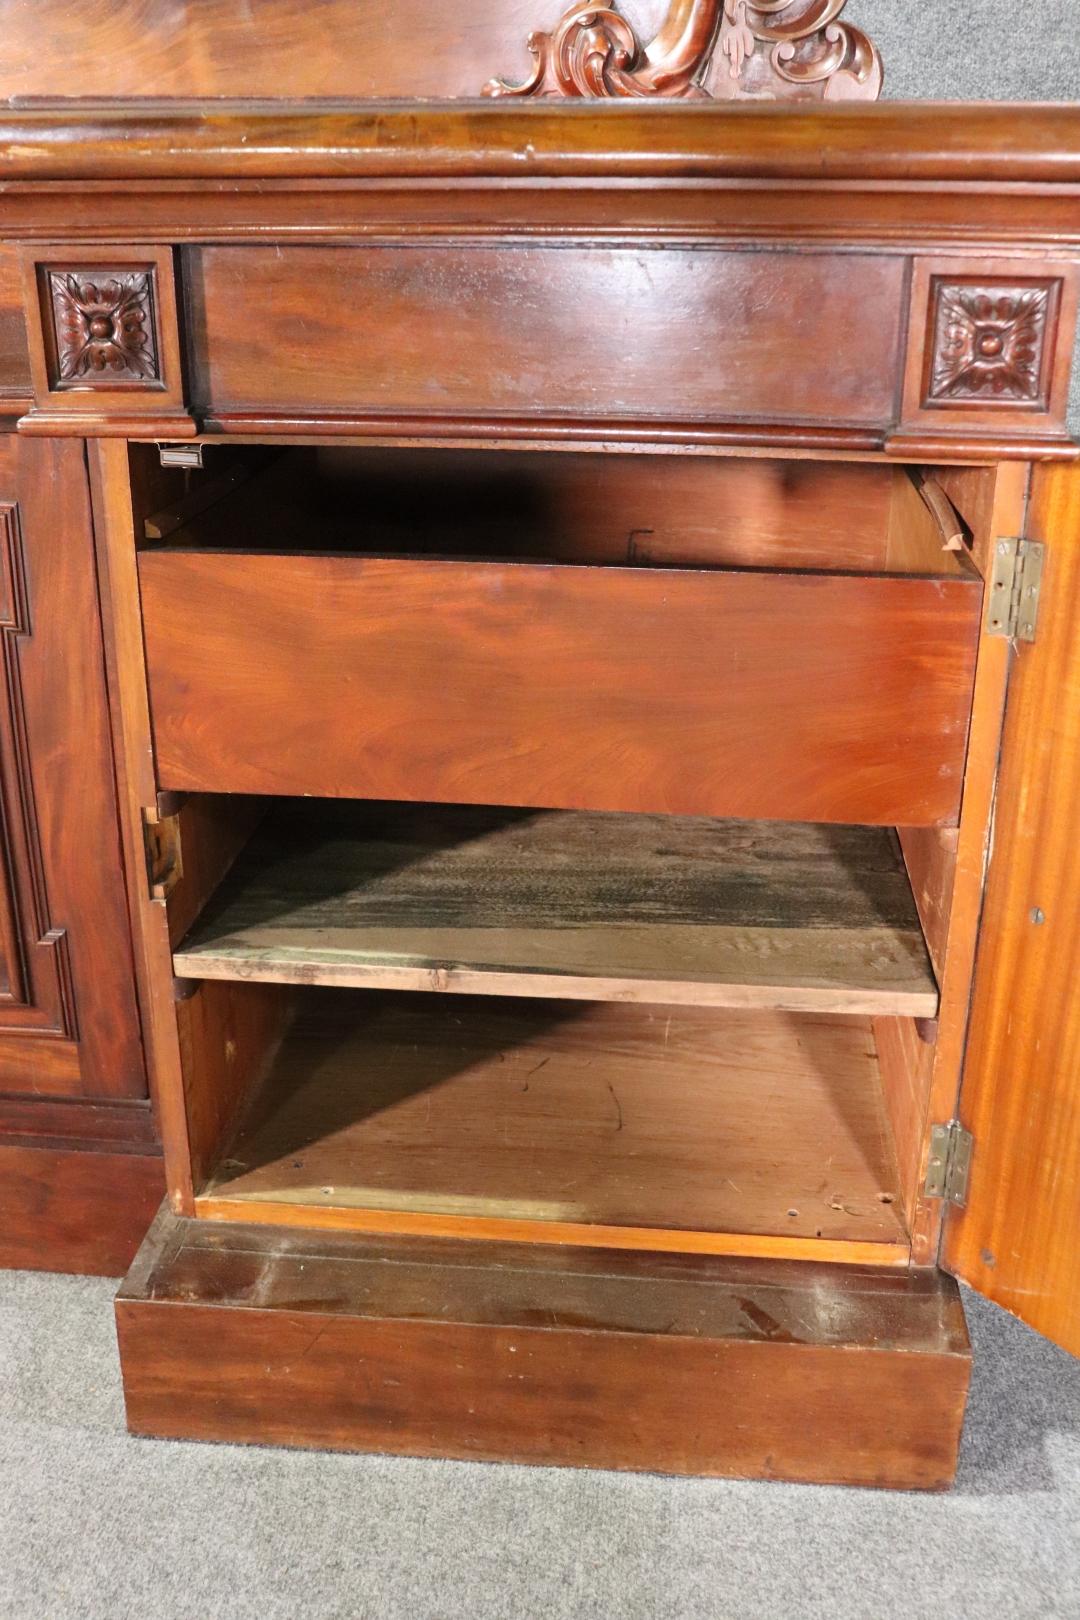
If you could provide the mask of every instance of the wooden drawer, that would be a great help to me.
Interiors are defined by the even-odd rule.
[[[714,246],[428,243],[383,246],[190,249],[184,262],[191,318],[193,404],[214,417],[307,414],[415,422],[502,420],[648,422],[800,421],[882,428],[894,419],[905,321],[905,261],[900,255],[728,251]]]
[[[141,554],[140,573],[158,776],[163,789],[422,800],[907,825],[948,823],[958,813],[981,602],[981,582],[961,577],[785,573],[160,550]]]

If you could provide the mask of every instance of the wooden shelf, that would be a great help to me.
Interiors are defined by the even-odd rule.
[[[909,1252],[870,1022],[860,1018],[523,1000],[328,992],[312,990],[228,1151],[198,1198],[199,1213],[219,1218],[370,1231],[401,1231],[517,1240],[904,1264]]]
[[[939,994],[896,841],[885,829],[717,821],[696,818],[323,802],[275,809],[174,957],[180,977],[585,999],[933,1017]]]

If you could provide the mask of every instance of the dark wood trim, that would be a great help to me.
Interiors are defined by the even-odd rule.
[[[971,1354],[956,1286],[940,1275],[676,1256],[545,1250],[451,1241],[363,1240],[181,1220],[162,1210],[117,1298],[117,1318],[129,1427],[137,1434],[492,1460],[929,1489],[944,1488],[953,1478]]]
[[[116,439],[89,445],[88,452],[100,592],[104,649],[120,807],[120,835],[129,873],[145,871],[144,812],[158,805],[146,698],[143,642],[137,590],[132,476],[127,444]],[[171,1192],[182,1204],[191,1197],[189,1142],[165,901],[153,898],[147,885],[131,881],[126,886],[134,949],[134,981],[140,1005],[150,1087],[156,1105]]]
[[[0,1145],[0,1267],[9,1268],[121,1276],[135,1253],[160,1202],[165,1184],[162,1157],[148,1152],[99,1152],[51,1146]]]
[[[207,443],[221,436],[243,440],[286,437],[294,441],[314,438],[326,442],[348,440],[385,447],[431,445],[448,448],[592,451],[638,454],[715,454],[783,456],[787,451],[799,457],[808,450],[820,455],[854,460],[880,451],[885,441],[880,431],[809,424],[805,425],[653,421],[646,423],[598,418],[578,422],[541,417],[421,415],[328,414],[322,409],[305,414],[296,411],[268,412],[212,411],[202,419]],[[1076,446],[1068,445],[1069,454],[1077,454]]]
[[[267,437],[286,438],[295,443],[349,440],[380,447],[437,445],[443,448],[518,449],[539,452],[555,450],[640,454],[719,454],[801,458],[809,451],[819,459],[880,460],[882,451],[889,462],[930,461],[938,464],[1037,460],[1071,462],[1080,457],[1080,447],[1063,433],[1048,435],[1027,427],[1022,438],[1008,439],[981,431],[934,435],[828,427],[817,424],[658,422],[646,425],[617,421],[561,422],[484,417],[378,417],[355,414],[328,415],[322,412],[211,412],[200,418],[206,443],[224,438],[262,443]],[[83,424],[96,435],[149,439],[175,435],[166,425],[137,422],[99,424]],[[26,418],[19,423],[20,431],[29,430]]]
[[[260,180],[156,182],[150,178],[99,184],[80,178],[45,183],[13,182],[0,192],[0,220],[5,238],[27,242],[109,242],[132,237],[135,218],[144,241],[264,242],[285,234],[291,242],[403,241],[442,235],[614,243],[654,240],[735,245],[763,240],[795,247],[819,243],[896,252],[897,243],[949,252],[970,251],[976,264],[983,253],[1063,253],[1080,243],[1080,219],[1074,186],[910,184],[868,182],[846,186],[829,181],[722,178],[698,181],[636,179],[605,185],[596,178],[465,180],[445,185],[424,177],[368,181],[363,177],[341,182],[316,178],[267,184]]]
[[[0,1145],[26,1145],[30,1141],[66,1149],[84,1148],[93,1151],[152,1153],[159,1152],[156,1127],[149,1101],[31,1096],[0,1093]]]
[[[5,181],[164,179],[350,179],[400,176],[540,178],[598,176],[662,179],[893,180],[908,186],[945,182],[1055,186],[1080,184],[1080,106],[893,104],[821,107],[809,118],[802,112],[749,103],[734,109],[688,105],[469,105],[466,109],[446,103],[222,102],[56,103],[0,110],[0,141],[5,149]]]

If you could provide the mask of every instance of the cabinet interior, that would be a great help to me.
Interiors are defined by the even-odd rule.
[[[907,1264],[919,1190],[940,990],[947,964],[957,825],[878,825],[593,808],[586,778],[564,803],[452,804],[381,798],[165,792],[173,859],[162,887],[174,957],[196,1211],[208,1218],[573,1244]],[[610,566],[977,578],[977,529],[947,497],[981,479],[882,464],[725,458],[242,446],[212,453],[199,473],[160,469],[150,447],[132,446],[138,542],[147,551],[492,559]]]
[[[617,565],[955,574],[962,571],[971,532],[932,471],[878,463],[654,454],[537,453],[526,450],[457,450],[305,445],[228,445],[205,445],[202,469],[161,468],[150,446],[132,446],[138,512],[137,542],[146,548],[463,557]]]

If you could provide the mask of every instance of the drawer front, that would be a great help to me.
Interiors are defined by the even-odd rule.
[[[139,558],[158,777],[163,789],[377,798],[910,825],[945,824],[958,814],[981,600],[981,584],[961,578],[862,577],[152,551]]]
[[[709,247],[424,244],[368,247],[210,248],[189,250],[185,261],[196,409],[213,413],[305,413],[398,418],[524,417],[589,420],[820,422],[882,428],[895,417],[905,305],[905,262],[900,256],[769,251],[750,253]]]

